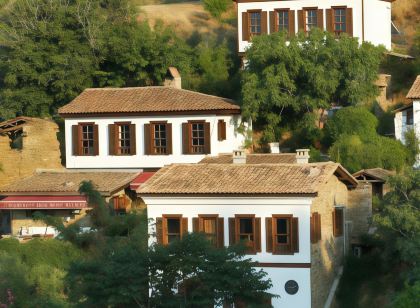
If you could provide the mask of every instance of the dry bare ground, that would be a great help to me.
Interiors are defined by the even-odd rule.
[[[233,8],[222,17],[227,19],[231,22],[221,23],[217,20],[211,17],[204,9],[201,2],[195,1],[193,2],[189,2],[166,4],[145,5],[139,6],[139,21],[148,20],[151,26],[154,26],[159,19],[166,25],[170,26],[179,34],[183,36],[190,37],[195,32],[202,34],[214,34],[218,36],[223,35],[232,35],[235,33],[236,25],[234,21],[235,13],[235,9]]]
[[[397,0],[392,3],[392,19],[394,23],[397,27],[402,33],[408,47],[411,46],[416,30],[420,29],[420,0]]]

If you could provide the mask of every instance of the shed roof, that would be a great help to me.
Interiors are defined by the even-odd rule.
[[[62,193],[67,194],[78,194],[79,185],[83,181],[91,181],[99,192],[104,195],[109,195],[116,191],[129,185],[132,180],[136,178],[139,172],[106,172],[62,171],[46,171],[44,172],[38,172],[33,175],[16,181],[7,185],[0,187],[0,195],[32,194],[37,193],[44,193],[58,194]]]
[[[205,94],[177,88],[160,86],[153,86],[149,87],[111,88],[91,88],[85,90],[71,102],[59,109],[59,114],[65,117],[67,116],[84,114],[141,113],[184,112],[223,111],[227,113],[240,113],[240,107],[229,99]]]
[[[386,181],[390,175],[391,177],[394,173],[395,172],[381,168],[374,168],[370,169],[363,169],[353,174],[354,177],[358,179],[367,179],[367,180],[371,179],[383,182],[387,182]]]
[[[327,163],[295,164],[183,164],[176,164],[165,167],[160,170],[136,191],[140,194],[221,194],[288,195],[315,195],[331,176],[336,174],[339,179],[345,181],[350,185],[357,185],[357,181],[338,163]]]
[[[411,99],[419,99],[420,97],[420,75],[418,75],[412,86],[409,91],[406,97],[406,98]]]

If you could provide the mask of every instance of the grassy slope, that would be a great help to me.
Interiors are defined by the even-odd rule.
[[[394,23],[399,30],[403,35],[400,37],[396,37],[394,41],[396,43],[393,47],[397,50],[408,51],[411,47],[416,30],[420,29],[420,0],[397,0],[392,3],[392,19]]]

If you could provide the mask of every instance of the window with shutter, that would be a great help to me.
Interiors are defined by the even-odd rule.
[[[252,36],[259,35],[262,33],[267,33],[266,26],[267,28],[267,22],[268,21],[264,20],[264,16],[266,20],[267,17],[266,12],[262,12],[261,10],[251,10],[246,12],[248,13],[246,14],[248,19],[247,23],[248,27],[248,40],[253,38],[252,37]]]
[[[99,154],[99,148],[98,125],[91,123],[80,123],[77,125],[73,125],[72,128],[73,152],[74,155],[83,156],[93,156]]]
[[[193,232],[202,232],[211,243],[215,246],[220,248],[224,246],[224,219],[219,217],[215,214],[216,215],[202,215],[198,215],[199,217],[193,219]]]
[[[147,129],[148,129],[147,133],[149,134],[148,139],[149,155],[167,155],[172,154],[172,124],[162,121],[164,122],[150,122]]]
[[[110,155],[135,155],[136,150],[135,141],[135,125],[130,122],[118,122],[109,125],[109,149]]]
[[[332,9],[332,15],[333,13],[332,19],[333,23],[332,27],[335,35],[339,36],[340,35],[347,32],[346,9],[345,7],[336,7]]]
[[[313,214],[312,212],[310,223],[311,223],[310,228],[311,243],[316,243],[321,240],[321,217],[319,213],[315,212]]]
[[[294,217],[291,215],[274,215],[270,218],[266,218],[267,246],[267,251],[271,251],[275,254],[284,255],[293,254],[299,251],[298,218]],[[271,229],[271,235],[268,233]]]
[[[223,120],[218,120],[218,141],[221,141],[226,140],[226,122]]]
[[[162,215],[162,244],[166,245],[174,241],[181,239],[183,235],[188,232],[188,218],[182,217],[182,215],[174,214],[172,215]]]
[[[344,223],[344,208],[338,207],[336,207],[332,213],[333,219],[333,234],[335,237],[339,237],[343,235]]]
[[[183,123],[182,127],[183,141],[183,154],[210,154],[211,152],[210,124],[210,123],[203,121],[190,121],[187,123]]]
[[[235,215],[233,232],[234,238],[234,243],[243,242],[247,248],[246,252],[249,254],[254,254],[261,251],[261,225],[260,218],[256,218],[255,215]]]

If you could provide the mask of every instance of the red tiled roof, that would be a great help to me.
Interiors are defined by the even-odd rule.
[[[409,91],[406,97],[406,98],[411,99],[416,99],[420,98],[420,75],[418,75],[412,86]]]

